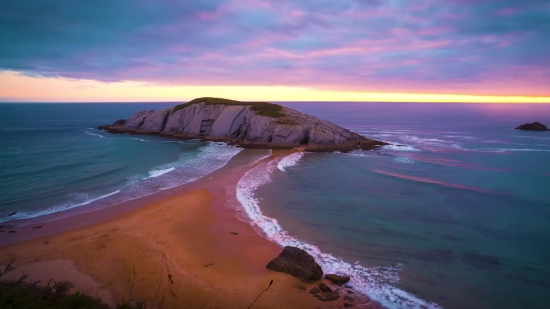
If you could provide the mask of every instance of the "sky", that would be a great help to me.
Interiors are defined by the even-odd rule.
[[[209,0],[105,0],[83,1],[55,0],[0,1],[0,101],[28,102],[33,101],[182,101],[202,96],[213,96],[244,100],[299,101],[380,101],[477,102],[550,102],[550,0]]]

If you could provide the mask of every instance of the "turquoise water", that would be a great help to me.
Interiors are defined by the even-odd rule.
[[[301,246],[313,253],[325,270],[351,274],[354,287],[390,308],[547,308],[550,301],[550,138],[550,132],[528,132],[513,130],[518,124],[535,121],[550,124],[550,105],[495,105],[366,103],[283,103],[293,108],[331,121],[364,135],[394,143],[377,151],[321,154],[294,154],[249,171],[238,183],[237,196],[246,217],[259,231],[277,243]],[[175,103],[126,104],[0,104],[0,221],[17,225],[21,219],[41,220],[45,214],[61,217],[113,205],[192,181],[222,166],[241,149],[217,143],[173,140],[150,136],[112,135],[92,128],[146,109],[162,109]]]
[[[150,136],[114,135],[93,129],[98,125],[110,123],[119,118],[127,118],[138,110],[159,109],[175,105],[173,103],[152,103],[148,104],[0,104],[0,222],[32,218],[53,213],[57,217],[75,214],[114,205],[192,181],[224,165],[239,149],[218,144],[195,141],[179,141]],[[12,217],[7,215],[16,212]]]
[[[291,107],[334,122],[364,135],[397,144],[372,152],[295,155],[273,165],[270,169],[257,171],[255,192],[248,195],[251,204],[257,203],[264,215],[277,221],[264,220],[262,224],[269,237],[283,244],[294,243],[312,249],[323,262],[322,267],[353,274],[353,284],[388,307],[401,308],[420,308],[424,306],[451,308],[548,308],[550,304],[550,178],[550,132],[526,132],[512,129],[522,123],[536,121],[550,123],[550,106],[523,105],[403,104],[309,103],[287,103]]]

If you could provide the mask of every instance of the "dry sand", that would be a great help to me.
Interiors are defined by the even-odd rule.
[[[64,278],[74,282],[78,291],[99,297],[112,305],[130,297],[135,300],[144,300],[150,306],[154,301],[155,307],[164,300],[164,308],[248,308],[259,294],[268,287],[270,280],[274,281],[272,286],[260,296],[252,308],[343,308],[343,298],[330,302],[321,302],[308,293],[314,284],[305,284],[292,276],[267,270],[264,266],[282,250],[279,246],[258,235],[248,223],[238,220],[235,215],[235,190],[237,182],[251,166],[244,156],[238,157],[233,163],[202,179],[179,188],[177,192],[121,214],[76,228],[0,247],[0,265],[16,257],[16,265],[22,266],[16,276],[24,272],[33,280],[47,281],[48,277],[59,280]],[[272,157],[255,164],[262,164],[266,161],[288,153],[274,151]],[[307,290],[303,291],[294,286],[306,286]],[[10,237],[6,233],[0,237]]]

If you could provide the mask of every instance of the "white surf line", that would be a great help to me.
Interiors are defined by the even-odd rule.
[[[121,189],[113,192],[96,197],[77,204],[60,205],[51,207],[46,209],[34,212],[19,212],[14,215],[7,218],[0,218],[0,222],[3,222],[15,219],[27,219],[55,213],[67,210],[86,205],[99,200],[112,196],[121,192]]]
[[[295,152],[281,159],[277,166],[280,171],[285,172],[287,167],[291,167],[296,165],[300,159],[304,156],[304,152]]]
[[[308,251],[322,267],[325,273],[335,273],[346,274],[351,277],[350,284],[359,292],[382,304],[385,308],[394,309],[418,309],[422,308],[429,309],[442,308],[434,303],[423,300],[410,293],[399,289],[390,284],[399,282],[398,270],[403,266],[383,267],[373,267],[367,268],[357,263],[353,264],[348,263],[339,258],[329,254],[321,252],[319,248],[315,246],[302,241],[288,234],[280,225],[276,219],[265,216],[260,209],[258,200],[254,197],[254,192],[261,186],[271,181],[271,174],[278,166],[281,159],[275,159],[265,164],[258,164],[246,173],[238,182],[236,192],[237,198],[251,225],[261,235],[281,246],[293,246]]]
[[[86,134],[92,136],[97,136],[103,138],[104,138],[104,136],[100,134],[94,133],[88,131],[84,131],[85,133]]]

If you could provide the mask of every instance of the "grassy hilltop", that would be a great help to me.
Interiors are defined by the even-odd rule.
[[[192,100],[186,103],[178,105],[172,110],[172,114],[183,108],[193,105],[193,104],[204,103],[207,105],[250,105],[252,110],[256,111],[260,115],[276,118],[280,118],[285,116],[281,111],[282,107],[281,105],[265,102],[244,102],[233,100],[221,98],[205,97],[200,97]]]

